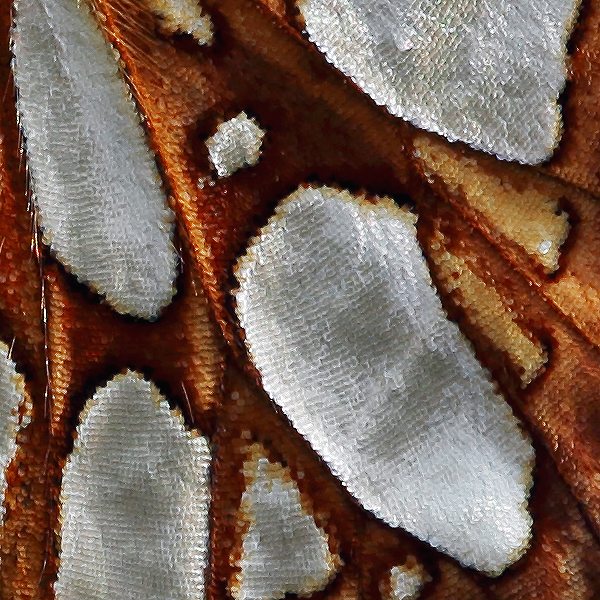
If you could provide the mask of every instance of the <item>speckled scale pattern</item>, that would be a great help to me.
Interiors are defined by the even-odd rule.
[[[524,3],[517,0],[489,0],[485,2],[456,0],[298,0],[297,5],[304,20],[307,34],[332,64],[348,76],[379,105],[385,106],[390,113],[408,120],[417,126],[443,135],[451,141],[459,140],[504,159],[534,164],[549,158],[560,140],[561,118],[557,101],[566,81],[566,45],[578,8],[578,2],[573,0],[536,0]]]
[[[251,358],[260,372],[264,388],[355,497],[366,508],[391,525],[400,526],[467,565],[495,575],[523,554],[529,544],[531,519],[526,509],[534,454],[507,404],[497,392],[457,327],[446,318],[432,284],[416,238],[415,217],[384,198],[371,205],[366,198],[331,188],[302,186],[279,205],[277,211],[237,264],[237,311]]]
[[[154,385],[131,371],[116,377],[95,393],[82,414],[75,446],[64,472],[62,493],[61,564],[56,585],[57,598],[61,600],[133,600],[152,599],[203,600],[204,596],[204,576],[208,561],[208,518],[210,491],[208,475],[211,453],[207,438],[186,431],[180,413],[171,410]]]

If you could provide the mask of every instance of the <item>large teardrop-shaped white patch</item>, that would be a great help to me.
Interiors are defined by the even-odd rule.
[[[432,284],[416,236],[415,217],[384,198],[374,205],[363,198],[329,188],[302,187],[283,202],[237,266],[237,312],[246,335],[247,345],[268,393],[363,506],[393,526],[402,527],[468,565],[495,575],[523,553],[529,541],[531,521],[527,507],[534,451],[506,402],[497,392],[456,325],[447,319]]]
[[[204,600],[204,574],[208,558],[208,516],[210,492],[209,479],[210,451],[207,439],[185,430],[180,413],[171,410],[154,386],[133,372],[115,378],[93,396],[84,410],[73,452],[65,469],[62,492],[60,569],[55,589],[59,600]]]
[[[117,311],[144,318],[154,318],[170,302],[174,292],[176,256],[172,242],[173,216],[167,205],[154,157],[150,152],[137,114],[113,56],[86,1],[70,0],[16,0],[15,5],[15,26],[13,31],[14,73],[18,91],[17,108],[26,141],[28,163],[44,239],[69,270],[108,300]]]

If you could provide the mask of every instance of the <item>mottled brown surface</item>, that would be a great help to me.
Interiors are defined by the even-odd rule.
[[[59,479],[60,471],[55,447],[62,445],[62,437],[55,442],[48,437],[49,414],[44,355],[44,328],[42,308],[42,279],[37,258],[38,248],[27,192],[27,174],[20,148],[19,130],[17,126],[10,63],[11,57],[7,42],[10,23],[10,3],[0,3],[0,80],[1,99],[0,110],[0,336],[12,349],[12,357],[26,377],[26,387],[33,404],[32,421],[18,440],[20,448],[7,473],[8,488],[4,501],[6,512],[0,543],[0,593],[4,598],[34,597],[40,589],[49,591],[49,578],[43,574],[46,568],[56,569],[52,552],[52,524],[56,514],[56,507],[49,492]]]

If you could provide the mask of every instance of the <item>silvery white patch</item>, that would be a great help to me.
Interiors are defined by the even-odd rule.
[[[419,127],[442,134],[452,141],[459,140],[503,158],[528,163],[538,163],[549,157],[560,140],[561,122],[557,100],[566,80],[566,45],[579,4],[578,0],[487,0],[329,0],[296,0],[308,35],[332,64],[348,76],[379,105],[384,105],[394,115],[407,119]]]
[[[335,573],[335,562],[329,551],[327,536],[316,524],[313,517],[304,510],[298,488],[290,478],[282,478],[283,466],[271,464],[267,458],[261,456],[254,467],[253,477],[242,497],[242,509],[249,528],[243,539],[243,545],[236,585],[232,587],[232,596],[237,600],[274,600],[282,598],[289,593],[305,596],[324,587]]]
[[[417,240],[413,214],[398,208],[387,198],[374,205],[362,198],[330,188],[301,187],[284,201],[237,265],[237,311],[251,356],[261,374],[264,388],[362,505],[392,526],[400,526],[467,565],[496,575],[525,552],[530,536],[531,518],[526,510],[534,452],[507,403],[498,393],[457,326],[447,319],[432,284]]]
[[[209,477],[210,451],[207,439],[185,430],[180,413],[170,410],[168,404],[152,384],[132,372],[116,377],[96,393],[84,409],[73,451],[65,468],[61,498],[61,517],[62,521],[60,567],[55,590],[59,600],[144,600],[153,599],[202,600],[204,596],[204,574],[208,557],[208,515],[210,494]]]
[[[263,138],[265,133],[254,119],[247,116],[245,112],[241,112],[235,117],[219,125],[215,134],[208,139],[206,143],[210,160],[220,177],[230,176],[241,168],[254,165],[258,162]]]
[[[29,169],[45,243],[49,244],[59,259],[82,281],[104,296],[117,311],[152,319],[169,303],[174,293],[176,257],[172,242],[173,215],[167,206],[156,164],[112,52],[104,39],[87,3],[76,0],[16,0],[15,5],[15,27],[13,31],[14,73],[18,90],[17,107],[26,142]]]
[[[9,347],[0,341],[0,521],[6,512],[3,504],[6,487],[6,470],[17,449],[16,438],[20,426],[27,423],[20,423],[19,414],[19,407],[25,406],[24,383],[22,376],[16,372],[15,365],[9,357]],[[30,416],[25,414],[26,419]]]

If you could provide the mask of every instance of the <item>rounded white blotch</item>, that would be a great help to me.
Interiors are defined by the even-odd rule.
[[[208,516],[210,496],[209,468],[211,455],[207,439],[185,429],[180,413],[172,410],[153,384],[133,372],[115,378],[95,393],[82,414],[73,451],[65,468],[61,498],[61,552],[56,594],[59,600],[140,600],[157,599],[204,600],[204,573],[207,566],[209,533]]]
[[[525,4],[517,0],[502,0],[482,3],[475,0],[382,0],[374,5],[370,0],[296,0],[309,37],[333,65],[347,75],[378,104],[386,107],[390,113],[408,120],[417,126],[443,135],[451,141],[460,140],[505,159],[529,163],[539,163],[551,155],[561,137],[561,117],[557,100],[566,80],[566,44],[578,11],[579,0],[533,0]]]
[[[258,162],[263,138],[265,134],[254,118],[248,118],[245,112],[241,112],[235,117],[220,124],[215,134],[206,140],[206,145],[211,162],[220,177],[230,176],[241,168],[254,165]]]
[[[10,358],[10,351],[8,346],[0,341],[0,521],[5,514],[4,499],[6,488],[6,470],[14,456],[17,449],[16,438],[19,428],[27,426],[31,418],[31,402],[26,394],[23,377],[17,373],[14,362]]]
[[[389,594],[385,594],[385,600],[415,600],[420,594],[424,584],[432,579],[424,570],[422,566],[413,559],[414,565],[408,565],[408,564],[396,566],[390,570],[389,588]]]
[[[317,526],[312,515],[308,513],[302,505],[300,493],[288,470],[276,463],[272,463],[255,448],[255,459],[243,466],[248,483],[242,498],[240,512],[242,521],[249,527],[243,537],[241,557],[231,587],[231,594],[235,600],[279,600],[289,593],[306,596],[325,587],[334,576],[340,563],[339,557],[332,555],[329,550],[327,534]]]
[[[143,318],[155,318],[173,297],[177,258],[172,242],[173,214],[167,205],[154,157],[150,152],[136,109],[122,78],[111,49],[105,41],[87,2],[71,0],[15,0],[15,26],[12,33],[18,114],[26,142],[28,166],[44,239],[62,263],[80,280],[105,297],[115,310]]]
[[[284,201],[237,265],[237,311],[251,356],[261,374],[264,388],[362,505],[389,524],[402,527],[468,565],[495,575],[523,554],[529,542],[531,521],[527,508],[534,452],[510,409],[493,385],[457,326],[445,317],[417,241],[413,215],[396,207],[388,198],[375,203],[331,188],[302,187]]]

